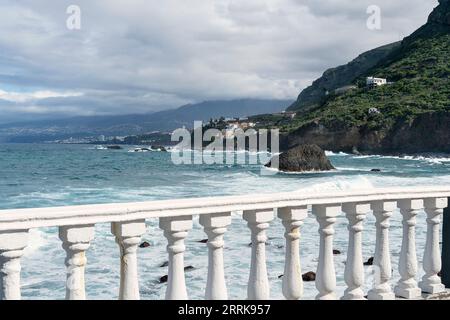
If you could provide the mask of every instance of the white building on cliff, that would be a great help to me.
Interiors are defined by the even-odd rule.
[[[387,83],[387,79],[382,78],[368,77],[367,76],[366,82],[366,86],[371,89],[379,86],[386,85]]]

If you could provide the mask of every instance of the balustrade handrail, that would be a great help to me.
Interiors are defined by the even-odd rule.
[[[302,190],[293,192],[261,194],[253,195],[188,198],[184,199],[148,201],[144,202],[98,204],[40,208],[33,208],[0,210],[0,231],[29,229],[42,227],[80,225],[113,222],[122,222],[153,218],[211,214],[216,213],[249,210],[260,210],[311,205],[341,204],[345,203],[364,202],[410,199],[439,198],[450,197],[450,187],[400,187],[364,189],[345,191],[327,191],[323,192]]]

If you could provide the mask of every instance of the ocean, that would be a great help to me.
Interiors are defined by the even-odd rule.
[[[254,194],[301,190],[309,191],[359,189],[392,186],[429,186],[450,185],[450,156],[418,157],[359,156],[326,152],[337,171],[317,173],[261,175],[261,166],[247,164],[173,165],[170,152],[132,152],[133,146],[126,146],[121,150],[108,150],[92,145],[21,144],[0,144],[0,209],[43,207],[101,203],[142,201],[195,197]],[[31,230],[30,241],[22,261],[22,295],[24,299],[63,299],[65,292],[65,257],[56,227]],[[87,253],[86,290],[88,299],[114,299],[118,298],[119,278],[119,251],[108,224],[98,224],[96,228],[96,236]],[[225,272],[230,299],[245,299],[250,262],[250,231],[237,211],[225,236]],[[164,299],[166,284],[159,283],[159,278],[167,273],[167,267],[160,267],[167,259],[166,242],[155,218],[147,221],[147,232],[142,241],[150,242],[150,247],[138,249],[141,299]],[[186,240],[185,264],[193,266],[194,270],[186,272],[186,282],[189,298],[202,300],[206,284],[207,262],[207,245],[198,242],[206,237],[195,216],[193,229]],[[267,261],[272,299],[282,299],[281,281],[284,265],[284,231],[279,219],[275,218],[268,230]],[[302,272],[315,271],[318,257],[318,224],[310,214],[302,227],[301,249]],[[334,247],[343,253],[335,256],[338,296],[345,290],[344,273],[348,235],[346,218],[342,215],[337,220]],[[401,242],[401,216],[397,211],[391,220],[391,247],[395,280],[399,278],[397,266]],[[363,234],[363,254],[365,261],[373,255],[375,243],[374,217],[369,213]],[[425,215],[422,211],[417,220],[417,249],[420,264],[422,259],[426,230]],[[313,299],[317,292],[313,282],[306,282],[304,299]],[[373,270],[366,266],[366,289],[370,288]],[[419,276],[424,274],[419,263]],[[382,172],[370,172],[379,168]]]

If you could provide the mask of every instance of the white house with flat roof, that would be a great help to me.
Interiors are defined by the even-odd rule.
[[[387,83],[387,79],[383,78],[367,77],[366,81],[366,85],[368,88],[372,88],[380,86],[388,84]]]

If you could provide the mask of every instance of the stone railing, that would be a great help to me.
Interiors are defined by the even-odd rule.
[[[437,273],[442,269],[439,242],[440,219],[450,194],[450,187],[430,188],[397,188],[362,190],[348,192],[340,191],[314,193],[302,192],[144,202],[140,203],[109,204],[28,209],[0,210],[0,299],[20,299],[20,260],[26,246],[29,229],[55,226],[59,226],[59,236],[66,254],[65,263],[67,267],[66,299],[85,299],[84,275],[86,263],[85,253],[94,237],[94,224],[99,223],[111,223],[111,232],[115,235],[121,256],[120,285],[119,299],[139,299],[139,289],[137,269],[137,250],[141,237],[146,231],[145,219],[158,219],[168,243],[169,270],[166,299],[187,299],[184,270],[185,239],[192,226],[193,215],[200,215],[200,222],[208,237],[209,260],[205,299],[227,299],[227,290],[224,271],[223,252],[224,243],[223,236],[231,222],[231,212],[242,212],[251,232],[252,247],[250,273],[247,292],[249,299],[269,299],[269,284],[266,267],[266,232],[276,213],[285,227],[286,250],[284,275],[282,285],[283,295],[288,299],[301,299],[303,292],[300,256],[300,229],[311,205],[311,211],[317,220],[320,237],[320,246],[316,277],[317,299],[336,299],[336,276],[333,258],[333,239],[336,217],[343,212],[348,220],[349,237],[347,258],[344,277],[347,287],[342,299],[365,299],[362,248],[363,222],[367,214],[372,212],[376,219],[376,237],[374,265],[378,270],[374,287],[367,293],[368,299],[418,298],[423,293],[437,293],[445,290]],[[403,236],[398,269],[401,278],[392,290],[391,283],[391,259],[389,245],[389,219],[398,206],[403,218]],[[427,216],[427,233],[423,264],[425,273],[419,284],[415,281],[418,269],[415,244],[415,231],[416,217],[423,209]]]

